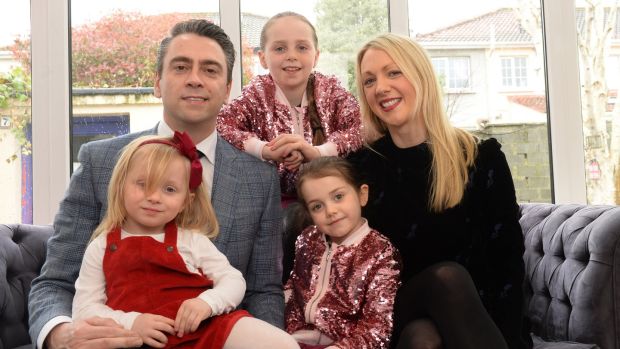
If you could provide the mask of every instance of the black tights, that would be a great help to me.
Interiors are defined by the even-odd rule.
[[[463,348],[473,348],[506,349],[507,345],[501,333],[487,312],[482,303],[470,275],[465,268],[459,264],[451,262],[443,262],[431,266],[414,276],[402,285],[398,292],[394,308],[395,324],[392,347],[399,349],[438,348],[448,349]]]

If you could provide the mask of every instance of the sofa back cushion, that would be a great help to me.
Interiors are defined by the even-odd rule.
[[[53,230],[51,226],[21,225],[0,225],[0,348],[11,348],[30,343],[28,332],[28,312],[27,301],[32,279],[38,275],[44,261],[46,253],[46,243]]]
[[[525,292],[527,312],[532,324],[532,332],[545,340],[552,341],[573,341],[583,343],[595,343],[604,349],[620,348],[620,207],[613,206],[530,204],[522,204],[520,223],[523,229],[525,244],[524,260],[526,269]]]

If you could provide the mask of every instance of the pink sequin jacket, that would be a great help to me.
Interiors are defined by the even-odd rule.
[[[288,106],[276,100],[276,86],[271,74],[256,76],[243,90],[241,96],[222,107],[217,119],[217,130],[220,135],[240,150],[244,150],[244,141],[253,136],[263,141],[270,141],[280,134],[291,134],[293,129],[291,113]],[[324,130],[327,137],[326,142],[332,142],[336,145],[339,156],[344,156],[360,148],[362,144],[362,139],[360,131],[361,119],[358,103],[354,96],[342,87],[336,77],[323,75],[314,71],[315,81],[315,101],[318,113]],[[283,194],[295,195],[296,172],[287,171],[281,163],[278,169],[281,181],[281,189]],[[305,139],[311,144],[312,138],[312,133],[306,107],[303,112],[303,126]]]
[[[358,242],[347,246],[343,244],[335,247],[330,247],[324,236],[314,225],[305,229],[296,241],[295,265],[288,281],[285,286],[285,293],[290,293],[285,307],[286,331],[292,334],[301,330],[317,330],[335,341],[329,345],[345,349],[371,349],[388,347],[393,324],[393,307],[397,289],[400,285],[400,256],[388,239],[375,230],[369,228],[367,223],[360,229],[367,229],[367,234]],[[329,266],[321,271],[321,264]]]

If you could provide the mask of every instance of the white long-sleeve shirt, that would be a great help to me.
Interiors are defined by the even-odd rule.
[[[212,280],[214,284],[213,288],[205,290],[197,297],[208,303],[212,307],[213,316],[229,312],[235,309],[242,301],[246,287],[245,281],[240,271],[231,266],[227,259],[205,235],[179,228],[177,240],[177,249],[189,271],[198,274],[201,269],[202,273]],[[134,321],[140,313],[115,310],[106,305],[107,297],[105,292],[106,284],[103,268],[103,259],[106,247],[106,235],[100,235],[88,245],[82,263],[79,276],[76,282],[76,292],[73,301],[73,320],[85,319],[95,316],[112,318],[127,329],[131,329]],[[164,233],[149,236],[160,242],[164,242]],[[121,239],[134,235],[130,234],[123,230],[121,234]]]

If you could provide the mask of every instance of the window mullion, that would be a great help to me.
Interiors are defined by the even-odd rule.
[[[235,64],[233,68],[233,77],[232,86],[230,94],[230,98],[233,99],[241,94],[242,73],[241,64],[241,57],[242,52],[241,43],[241,32],[240,25],[241,21],[240,16],[240,0],[220,0],[219,4],[220,14],[220,25],[229,36],[234,46],[236,54],[235,59]]]
[[[545,41],[545,53],[547,77],[552,170],[554,202],[559,203],[586,203],[586,190],[582,120],[581,113],[581,104],[576,22],[575,17],[575,1],[559,0],[542,0]]]
[[[31,0],[32,97],[33,188],[33,224],[48,224],[52,222],[69,181],[70,172],[69,161],[70,154],[69,147],[70,132],[69,123],[69,54],[68,37],[69,29],[68,0],[51,1],[45,0]]]

